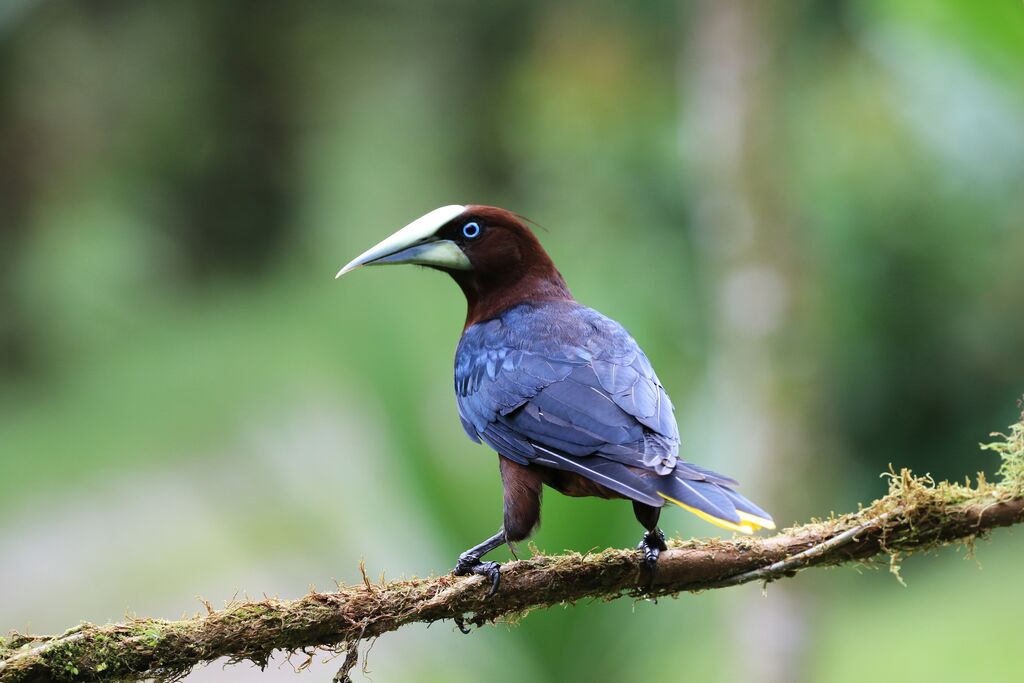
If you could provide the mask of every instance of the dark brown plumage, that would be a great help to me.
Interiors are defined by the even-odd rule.
[[[448,271],[465,295],[467,303],[467,315],[465,327],[492,318],[501,312],[521,303],[551,300],[574,300],[564,279],[534,235],[515,214],[500,208],[477,205],[468,205],[465,212],[489,226],[479,237],[461,246],[473,265],[472,270]],[[453,224],[445,230],[457,236],[459,225]]]

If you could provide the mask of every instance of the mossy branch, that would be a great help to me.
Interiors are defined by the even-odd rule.
[[[450,618],[461,627],[517,618],[534,609],[583,600],[649,596],[646,578],[635,550],[608,550],[596,553],[541,556],[504,565],[500,592],[487,599],[484,578],[447,576],[377,583],[368,581],[327,593],[313,592],[299,599],[234,602],[225,608],[180,621],[137,619],[102,626],[83,624],[57,636],[15,635],[0,640],[0,683],[177,679],[199,664],[225,657],[234,662],[248,660],[264,667],[274,651],[311,653],[316,648],[347,654],[339,679],[347,679],[358,643],[413,623],[430,623]],[[993,528],[1024,522],[1024,418],[997,442],[982,447],[997,451],[1003,459],[1000,483],[990,485],[980,474],[975,484],[933,483],[930,479],[913,477],[908,471],[890,474],[890,493],[856,513],[794,527],[772,537],[673,542],[660,559],[653,595],[661,596],[778,579],[808,567],[868,561],[879,556],[893,557],[948,543],[969,543]]]

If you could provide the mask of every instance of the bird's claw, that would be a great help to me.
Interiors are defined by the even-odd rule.
[[[500,564],[492,561],[482,562],[478,557],[463,555],[459,559],[453,572],[457,576],[462,576],[474,574],[484,576],[490,580],[491,585],[485,597],[489,598],[497,592],[500,584]]]
[[[646,532],[637,548],[643,552],[643,563],[649,574],[649,590],[653,590],[656,578],[657,568],[657,561],[661,552],[667,550],[664,533],[659,529]]]
[[[462,634],[467,635],[471,633],[471,629],[467,628],[465,624],[464,618],[460,615],[453,618],[455,624],[459,630]]]

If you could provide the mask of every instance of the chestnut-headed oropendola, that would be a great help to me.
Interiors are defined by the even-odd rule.
[[[504,522],[497,534],[459,555],[454,574],[482,574],[491,580],[491,593],[499,587],[499,564],[481,560],[489,550],[527,538],[539,523],[543,484],[567,495],[630,499],[635,515],[646,531],[639,545],[653,582],[658,554],[666,549],[665,536],[657,526],[662,506],[671,502],[722,528],[748,534],[759,528],[775,528],[771,516],[735,491],[736,481],[678,458],[679,436],[672,403],[643,351],[620,324],[575,301],[564,280],[532,232],[517,215],[499,208],[479,205],[447,205],[425,214],[345,265],[337,277],[365,265],[418,264],[448,273],[464,292],[469,311],[455,357],[455,392],[462,425],[472,440],[485,443],[498,453],[504,492]]]

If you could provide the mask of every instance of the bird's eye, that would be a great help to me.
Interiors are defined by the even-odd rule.
[[[473,239],[480,235],[481,229],[480,225],[476,222],[469,222],[464,225],[462,229],[463,236],[469,239]]]

